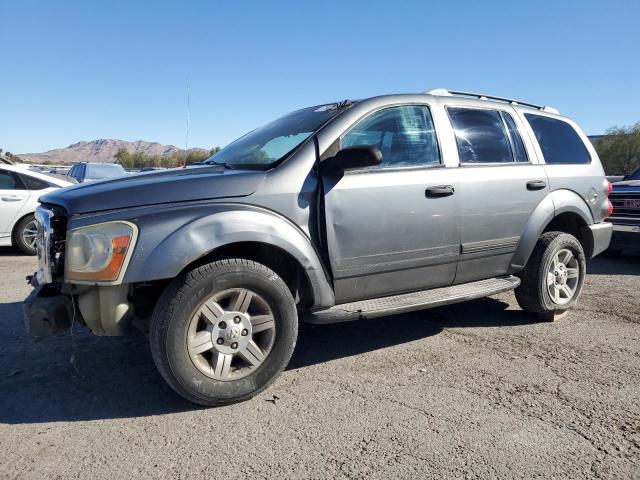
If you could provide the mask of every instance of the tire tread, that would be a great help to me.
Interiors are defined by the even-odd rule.
[[[516,299],[520,307],[527,312],[540,314],[547,313],[554,311],[561,312],[571,307],[579,295],[579,290],[576,294],[573,301],[566,306],[553,310],[546,307],[544,297],[544,290],[546,283],[546,271],[543,267],[544,259],[547,252],[554,242],[558,242],[561,237],[566,237],[564,241],[571,242],[575,242],[574,246],[578,247],[583,257],[582,247],[576,238],[569,234],[559,231],[550,231],[541,235],[524,269],[519,275],[521,283],[515,290]]]
[[[245,270],[275,281],[284,295],[288,296],[291,308],[295,309],[295,305],[289,289],[281,278],[269,268],[255,261],[238,258],[231,258],[216,261],[196,268],[185,273],[178,277],[170,284],[162,295],[154,310],[149,332],[151,353],[157,368],[164,380],[178,393],[189,401],[206,406],[219,406],[244,401],[258,394],[269,387],[286,366],[285,364],[274,374],[272,380],[247,395],[228,400],[216,400],[200,395],[185,387],[176,377],[173,373],[167,352],[166,335],[169,323],[177,308],[184,300],[188,291],[204,280],[230,271]]]

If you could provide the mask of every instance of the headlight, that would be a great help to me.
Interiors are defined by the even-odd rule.
[[[127,222],[110,222],[79,228],[68,232],[66,242],[65,269],[65,278],[72,281],[95,282],[113,282],[118,280],[125,264],[128,260],[132,251],[137,235],[137,226]]]

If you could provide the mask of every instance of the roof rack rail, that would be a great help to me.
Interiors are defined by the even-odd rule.
[[[484,94],[478,93],[460,91],[456,91],[440,88],[430,90],[424,93],[429,95],[440,96],[459,96],[477,98],[483,100],[493,100],[500,101],[516,105],[521,105],[539,109],[539,110],[551,113],[559,114],[559,112],[556,108],[548,106],[544,106],[508,98]]]

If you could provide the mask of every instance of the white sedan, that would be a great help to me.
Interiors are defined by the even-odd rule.
[[[42,174],[12,165],[0,164],[0,246],[6,246],[13,245],[29,255],[36,255],[36,223],[34,217],[35,210],[39,204],[38,200],[40,196],[55,189],[72,185],[72,183],[50,176]]]

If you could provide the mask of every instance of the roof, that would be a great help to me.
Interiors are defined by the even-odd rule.
[[[554,114],[559,114],[559,112],[556,108],[549,106],[544,106],[514,99],[486,94],[461,91],[456,91],[439,88],[427,91],[426,94],[434,96],[460,97],[469,98],[475,98],[480,100],[491,101],[495,103],[507,103],[516,106],[523,106],[532,108]]]

